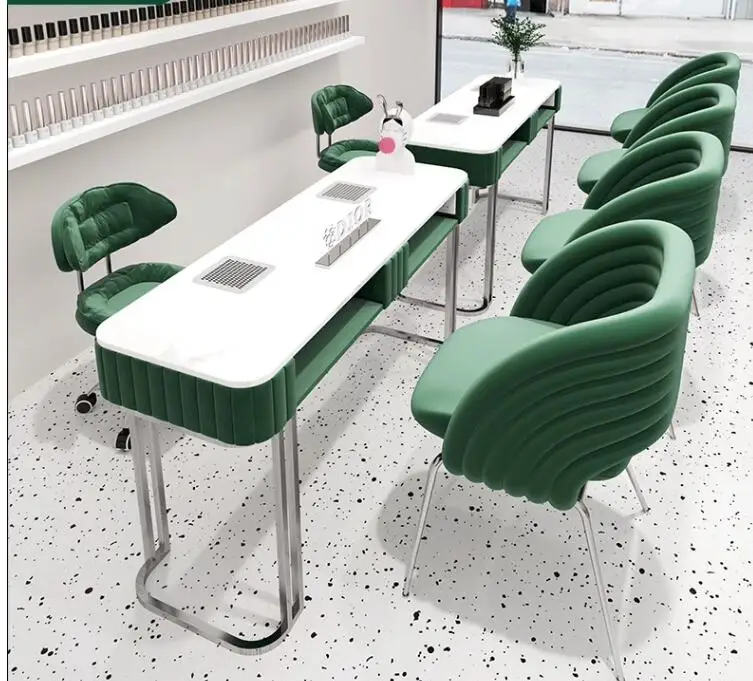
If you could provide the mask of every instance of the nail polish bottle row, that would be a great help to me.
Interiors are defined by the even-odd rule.
[[[55,21],[8,29],[8,56],[13,58],[113,38],[249,10],[281,4],[291,0],[179,0],[156,6],[142,6],[137,8],[118,10],[76,18]]]
[[[10,134],[8,145],[9,149],[20,147],[172,97],[273,63],[283,58],[300,53],[343,35],[349,26],[348,16],[343,16],[242,42],[113,77],[58,93],[56,98],[49,94],[44,99],[34,98],[33,108],[27,100],[21,103],[21,116],[15,104],[9,106]]]

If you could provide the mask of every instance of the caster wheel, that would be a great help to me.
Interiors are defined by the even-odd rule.
[[[81,414],[85,414],[90,412],[96,404],[97,400],[96,394],[92,392],[88,394],[82,394],[76,399],[75,406],[76,411]]]
[[[130,432],[128,428],[123,428],[118,434],[116,440],[116,449],[123,452],[127,452],[131,450],[131,441]]]

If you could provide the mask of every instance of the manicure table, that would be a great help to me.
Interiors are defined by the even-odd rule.
[[[471,188],[488,188],[485,266],[483,299],[480,305],[472,308],[460,308],[459,311],[468,314],[481,313],[489,307],[492,298],[498,186],[502,174],[531,142],[543,128],[547,127],[547,138],[542,199],[514,196],[501,197],[541,205],[543,214],[548,211],[550,191],[555,116],[561,105],[561,87],[559,81],[518,76],[512,84],[513,99],[503,109],[499,116],[477,115],[472,112],[478,101],[479,86],[490,79],[492,74],[479,77],[439,102],[414,120],[413,132],[408,146],[418,162],[461,169],[467,172]],[[403,301],[434,309],[443,309],[445,305],[401,295]],[[475,193],[476,198],[481,195],[478,189]]]
[[[462,170],[417,164],[414,175],[377,172],[373,156],[350,161],[102,323],[97,330],[95,350],[102,397],[129,412],[138,509],[145,557],[136,579],[136,594],[143,607],[236,653],[259,653],[278,643],[292,626],[304,605],[296,415],[296,408],[354,342],[366,331],[398,331],[370,325],[401,293],[411,276],[443,242],[447,245],[445,336],[455,328],[458,226],[468,211],[468,177]],[[159,599],[148,591],[148,577],[170,552],[167,504],[157,427],[162,423],[220,444],[241,447],[271,441],[275,496],[280,623],[272,634],[256,640],[242,639]],[[332,247],[332,227],[369,201],[371,218],[338,244]]]

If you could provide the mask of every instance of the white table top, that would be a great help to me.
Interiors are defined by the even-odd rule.
[[[524,77],[515,78],[512,88],[513,101],[500,116],[473,115],[473,107],[478,103],[478,87],[495,75],[491,74],[478,77],[462,88],[442,100],[414,120],[414,127],[409,144],[419,146],[475,154],[489,154],[498,151],[526,121],[543,105],[553,100],[553,96],[561,84],[554,80]],[[458,124],[430,120],[438,113],[468,117]]]
[[[415,174],[409,176],[376,171],[374,157],[356,158],[307,189],[99,325],[96,336],[100,347],[234,389],[263,384],[279,372],[401,247],[468,181],[466,173],[456,169],[417,164]],[[337,181],[377,187],[371,195],[372,216],[382,221],[328,268],[315,263],[327,250],[322,237],[324,227],[351,212],[354,205],[320,198],[316,195]],[[230,255],[275,267],[243,293],[223,290],[197,283],[195,279]]]

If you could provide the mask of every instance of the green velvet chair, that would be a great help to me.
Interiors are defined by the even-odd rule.
[[[113,253],[148,236],[175,219],[177,212],[175,205],[167,198],[139,184],[131,183],[119,183],[111,185],[91,188],[65,202],[54,214],[51,227],[52,248],[56,264],[62,272],[77,272],[79,294],[77,298],[76,319],[80,327],[94,337],[99,324],[179,271],[179,266],[163,263],[142,263],[129,265],[113,271],[111,257]],[[84,273],[104,258],[106,267],[106,275],[87,287],[84,282]],[[96,404],[96,393],[92,390],[81,394],[76,401],[76,410],[80,413],[88,413]],[[117,437],[116,447],[122,451],[130,448],[128,429],[123,429]]]
[[[608,603],[585,496],[587,483],[609,480],[627,471],[643,510],[649,510],[630,468],[631,458],[653,445],[669,427],[679,390],[695,265],[692,241],[681,229],[661,221],[639,220],[606,227],[574,241],[539,268],[522,289],[508,317],[488,319],[464,326],[445,341],[420,377],[412,397],[412,413],[419,424],[442,441],[441,451],[430,467],[414,546],[407,572],[403,595],[408,595],[438,470],[442,463],[449,473],[509,494],[564,511],[577,508],[582,519],[613,662],[618,679],[624,679],[622,661],[610,623]]]
[[[679,227],[692,238],[697,267],[707,259],[712,246],[724,167],[724,150],[718,139],[709,133],[685,132],[671,134],[641,145],[623,156],[598,182],[587,197],[582,209],[571,210],[545,217],[533,229],[522,250],[521,259],[525,269],[532,273],[569,243],[589,233],[617,222],[635,219],[655,219],[669,222]]]
[[[631,131],[646,113],[648,109],[660,100],[681,90],[695,85],[709,83],[719,83],[728,85],[737,93],[741,67],[741,60],[736,54],[728,52],[716,52],[690,60],[671,73],[657,86],[648,100],[645,107],[626,111],[618,115],[611,124],[610,133],[617,142],[624,143]]]
[[[579,187],[586,193],[590,192],[601,177],[628,152],[645,143],[676,132],[693,131],[709,132],[719,138],[725,151],[725,171],[729,155],[736,105],[736,94],[729,86],[722,84],[701,84],[682,90],[661,100],[651,107],[629,134],[622,148],[607,151],[596,154],[587,159],[579,171],[577,181]]]
[[[332,172],[354,158],[367,155],[375,155],[378,150],[376,141],[361,139],[348,139],[333,143],[332,136],[337,130],[357,120],[373,110],[373,102],[369,97],[352,86],[341,84],[324,87],[314,93],[311,100],[314,129],[317,136],[317,152],[319,159],[319,167],[327,172]],[[322,150],[320,137],[326,133],[328,140],[328,146]]]

